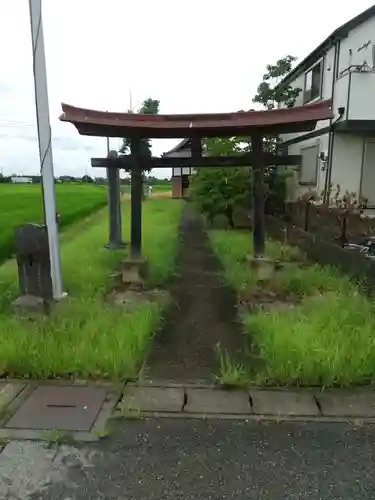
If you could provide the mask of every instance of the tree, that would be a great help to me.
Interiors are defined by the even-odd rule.
[[[92,183],[95,181],[88,175],[84,175],[81,180],[82,183]]]
[[[138,113],[143,114],[155,115],[159,113],[160,101],[148,98],[143,101],[142,107],[138,111]],[[151,157],[151,146],[150,139],[142,138],[140,146],[140,151],[143,156]],[[120,154],[130,154],[130,138],[124,138],[121,146],[119,150]],[[144,169],[149,172],[152,169]]]
[[[249,209],[251,206],[251,192],[252,178],[250,169],[245,167],[214,168],[199,168],[196,173],[192,178],[190,189],[192,197],[199,209],[207,218],[210,224],[212,224],[214,217],[221,214],[227,218],[228,223],[231,228],[235,228],[234,215],[235,209],[242,208]]]
[[[263,81],[258,85],[257,92],[253,99],[253,103],[259,103],[268,108],[270,105],[283,104],[289,108],[294,106],[296,99],[301,91],[301,88],[294,88],[289,85],[279,86],[284,77],[292,71],[293,64],[298,58],[288,55],[283,58],[278,60],[274,65],[268,64],[266,67],[267,71],[263,76]]]
[[[199,209],[207,218],[211,225],[216,215],[224,215],[227,219],[228,223],[231,228],[235,227],[234,216],[235,210],[239,208],[250,208],[251,204],[251,188],[252,182],[251,169],[244,167],[228,167],[224,168],[215,167],[213,168],[198,168],[196,173],[192,178],[190,189],[191,195]],[[229,138],[208,138],[203,141],[203,154],[206,156],[234,156],[242,152],[242,142],[240,138],[236,137]]]
[[[233,213],[236,208],[250,208],[252,199],[252,173],[250,168],[202,168],[197,170],[197,174],[192,178],[191,187],[191,194],[194,201],[211,222],[216,215],[223,214],[227,217],[230,226],[234,227]],[[267,65],[267,73],[263,76],[263,80],[258,87],[257,94],[253,97],[253,102],[259,103],[268,109],[270,105],[283,104],[289,107],[293,106],[301,89],[293,89],[289,84],[280,89],[277,85],[291,70],[296,58],[289,55],[277,61],[275,65]],[[251,142],[249,137],[207,138],[203,143],[203,154],[214,156],[223,156],[234,155],[251,151]],[[284,206],[285,194],[285,179],[287,174],[278,172],[274,166],[265,168],[266,196],[266,209],[270,212]],[[264,137],[263,147],[265,152],[276,153],[278,136]]]
[[[294,88],[289,85],[279,85],[285,76],[290,73],[296,60],[296,57],[288,55],[283,58],[278,60],[274,65],[270,64],[267,65],[267,71],[263,76],[263,81],[258,85],[257,92],[252,101],[261,104],[268,109],[277,105],[281,105],[288,108],[295,106],[296,100],[302,89],[298,87]],[[284,209],[284,205],[286,193],[286,178],[290,175],[289,172],[281,171],[277,166],[268,166],[265,171],[265,181],[268,186],[268,191],[266,203],[266,211],[273,212]],[[277,150],[278,136],[274,135],[265,137],[263,145],[264,151],[275,154]]]
[[[11,177],[9,176],[4,176],[1,172],[0,175],[0,183],[11,183]]]

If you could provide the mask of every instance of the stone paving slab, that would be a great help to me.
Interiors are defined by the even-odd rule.
[[[106,398],[108,392],[108,388],[67,386],[49,386],[40,385],[32,393],[6,424],[6,428],[53,430],[58,429],[69,431],[83,431],[88,432],[91,428]]]
[[[144,411],[149,412],[181,412],[183,408],[185,400],[184,389],[176,387],[148,387],[126,386],[124,391],[123,398],[119,406],[120,410],[125,413],[130,412],[140,412]]]
[[[34,381],[24,385],[24,389],[6,407],[0,420],[0,440],[46,440],[50,441],[55,431],[62,434],[63,439],[81,442],[90,442],[98,440],[108,432],[109,419],[122,394],[124,384],[94,384],[88,383],[83,386],[68,382],[53,384],[39,384]],[[56,425],[45,425],[45,412],[53,411],[60,412],[74,410],[64,397],[58,395],[66,390],[100,393],[100,401],[96,401],[95,413],[86,428],[69,425],[69,418],[65,420],[60,418],[56,420]],[[40,389],[46,389],[47,385],[54,396],[51,402],[42,400],[42,404],[33,408],[33,412],[29,412],[27,406],[34,394]],[[82,400],[83,411],[89,410],[90,401]],[[17,422],[14,426],[14,418],[22,414],[24,415],[23,422]],[[32,418],[27,418],[27,415],[33,413]],[[39,425],[39,419],[43,424]]]
[[[252,406],[255,414],[267,415],[310,416],[318,416],[320,412],[313,395],[311,392],[297,391],[255,390],[250,392],[252,402]]]
[[[0,382],[0,412],[2,412],[21,392],[26,386],[26,383],[14,382]]]
[[[328,390],[328,389],[321,392],[316,392],[315,396],[320,405],[322,414],[328,416],[336,417],[334,416],[361,417],[375,417],[375,392],[372,390],[367,390],[355,389],[351,390],[341,389],[336,389]]]
[[[244,415],[252,413],[249,398],[247,392],[243,391],[227,391],[215,389],[202,389],[198,388],[194,389],[188,388],[186,390],[187,402],[184,408],[184,413],[217,414],[223,414],[227,413],[236,414],[244,414]]]

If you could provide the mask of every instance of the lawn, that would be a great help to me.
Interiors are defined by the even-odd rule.
[[[0,262],[11,256],[14,251],[14,227],[30,222],[37,223],[43,222],[43,211],[40,185],[24,185],[0,184],[0,224],[1,228],[0,237]],[[87,185],[56,184],[56,198],[57,210],[60,214],[60,227],[65,228],[75,222],[87,216],[105,205],[107,201],[106,187]]]
[[[236,378],[262,384],[344,386],[367,383],[375,379],[375,305],[364,296],[359,288],[336,270],[303,263],[304,257],[297,250],[274,241],[267,241],[267,256],[287,263],[266,286],[257,284],[246,256],[252,253],[251,235],[247,233],[224,231],[211,231],[210,236],[215,252],[223,264],[225,280],[242,295],[253,300],[253,308],[243,310],[242,317],[244,332],[245,348],[249,348],[252,355],[248,366],[237,366],[221,353],[221,378]],[[260,310],[255,303],[271,296],[278,306]]]
[[[41,378],[67,377],[120,379],[136,375],[154,332],[160,327],[164,307],[158,302],[141,302],[131,311],[112,304],[105,297],[114,284],[113,271],[117,269],[124,256],[124,251],[110,252],[102,248],[108,239],[108,226],[107,215],[104,211],[91,217],[86,226],[82,223],[67,230],[62,240],[61,249],[64,287],[70,295],[54,308],[50,316],[38,317],[32,321],[11,315],[10,303],[17,295],[16,265],[14,261],[8,261],[0,267],[0,365],[2,374],[7,376]],[[144,204],[143,217],[144,252],[149,262],[149,282],[151,286],[162,285],[173,272],[178,240],[178,226],[182,204],[173,200],[149,200]],[[123,207],[124,238],[129,239],[130,207],[129,202],[124,202]]]

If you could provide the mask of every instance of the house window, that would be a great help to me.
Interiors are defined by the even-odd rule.
[[[313,100],[321,97],[322,89],[323,67],[323,60],[322,60],[317,64],[305,74],[304,97],[304,103],[307,103]]]
[[[301,149],[301,154],[302,160],[300,170],[300,174],[299,183],[305,185],[316,185],[317,181],[318,165],[318,156],[319,144],[314,146]]]

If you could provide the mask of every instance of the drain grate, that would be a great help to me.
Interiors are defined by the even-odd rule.
[[[70,431],[82,431],[89,432],[97,416],[102,407],[108,393],[108,389],[101,387],[82,387],[60,386],[40,386],[35,389],[18,410],[6,424],[5,428],[48,430],[56,429]]]

